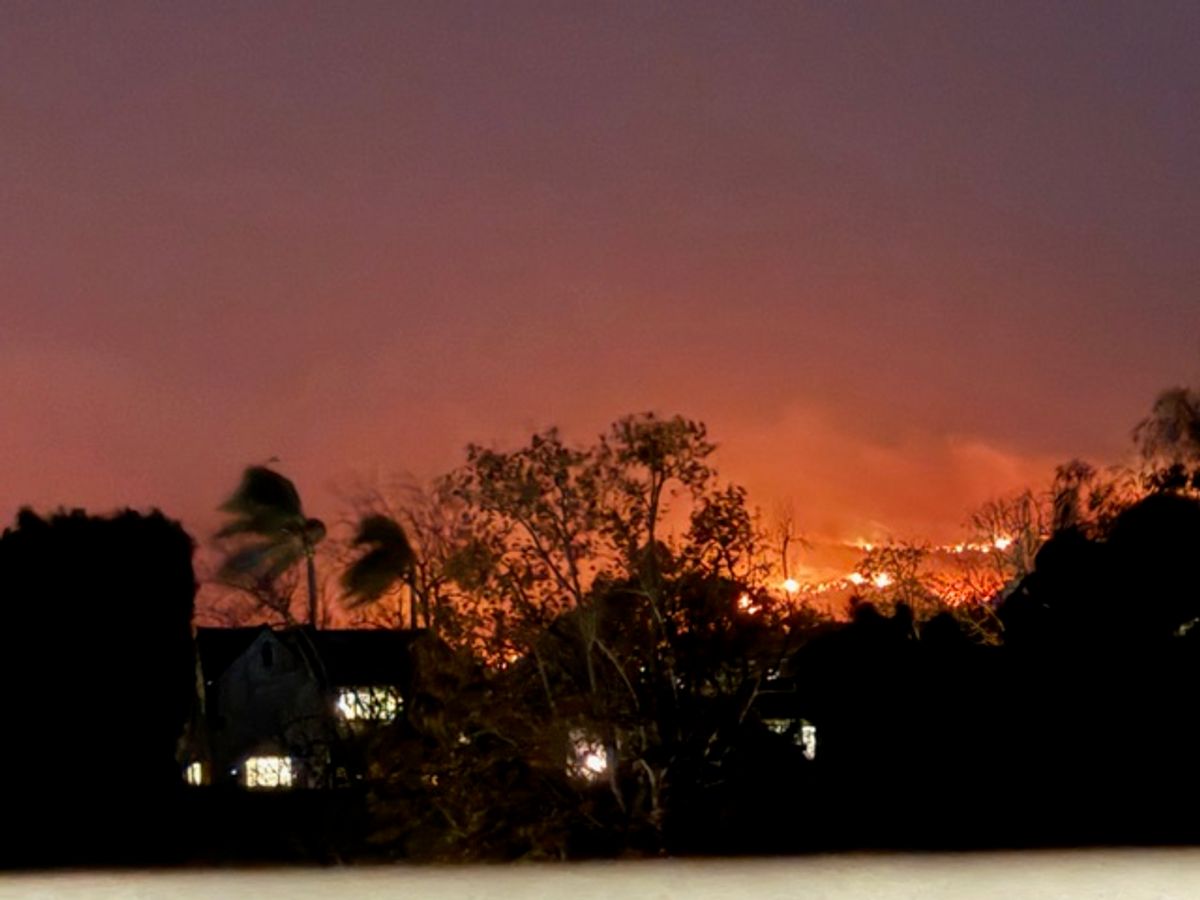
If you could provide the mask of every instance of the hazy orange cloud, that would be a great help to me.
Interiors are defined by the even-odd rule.
[[[771,421],[738,424],[721,418],[714,432],[722,446],[719,452],[722,474],[744,482],[769,515],[777,502],[791,503],[798,523],[812,538],[829,541],[905,539],[948,540],[959,535],[969,513],[987,500],[1021,489],[1045,485],[1060,459],[1018,452],[973,436],[912,430],[882,438],[866,434],[815,409],[793,406]]]

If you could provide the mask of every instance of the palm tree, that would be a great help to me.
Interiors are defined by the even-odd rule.
[[[325,525],[318,519],[306,517],[295,485],[284,476],[264,466],[250,466],[244,471],[240,486],[219,509],[234,518],[216,534],[220,538],[247,536],[253,539],[229,555],[221,565],[220,576],[229,581],[251,576],[256,579],[274,580],[303,559],[306,563],[308,596],[308,622],[317,627],[317,589],[314,557],[316,547],[326,535]]]
[[[386,515],[373,514],[365,517],[360,521],[352,546],[369,548],[344,573],[341,580],[345,590],[344,603],[351,608],[373,603],[398,584],[407,584],[411,590],[417,557],[402,526]],[[410,623],[414,629],[417,625],[415,597],[410,599]],[[429,609],[424,610],[425,626],[429,627]]]

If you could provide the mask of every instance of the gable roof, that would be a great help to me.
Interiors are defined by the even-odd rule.
[[[343,687],[378,685],[399,685],[409,681],[412,667],[410,649],[413,642],[424,631],[360,630],[341,629],[335,630],[318,630],[304,629],[305,635],[310,641],[324,670],[323,674],[330,686]]]
[[[230,628],[202,627],[196,629],[195,642],[204,678],[208,682],[217,679],[244,653],[262,632],[271,630],[266,625],[250,627]]]
[[[243,628],[197,628],[196,645],[205,679],[211,681],[223,674],[253,643],[264,631],[303,656],[319,679],[329,687],[351,687],[406,684],[411,676],[410,648],[413,641],[426,632],[422,630],[332,629],[320,630],[305,626],[276,630],[263,626]]]

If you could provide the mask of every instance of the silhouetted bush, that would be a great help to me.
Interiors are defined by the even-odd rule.
[[[8,838],[0,847],[5,863],[14,864],[158,861],[178,843],[176,812],[182,781],[175,749],[196,692],[191,626],[195,585],[191,561],[193,544],[181,527],[156,512],[146,516],[128,511],[111,518],[91,517],[79,511],[42,518],[26,509],[0,539],[0,607],[5,613],[0,634],[0,688],[7,732],[0,746],[0,773]]]

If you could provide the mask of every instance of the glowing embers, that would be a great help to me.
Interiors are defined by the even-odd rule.
[[[752,597],[747,593],[742,593],[739,597],[737,603],[738,609],[743,612],[753,615],[758,614],[761,610],[761,606],[754,603]]]
[[[995,551],[1004,551],[1013,546],[1015,539],[1007,535],[996,535],[991,541],[979,542],[962,542],[950,545],[935,547],[934,550],[953,554],[974,553],[986,554]]]
[[[184,774],[186,783],[191,786],[200,786],[204,784],[203,764],[199,761],[192,761],[186,768]]]
[[[337,709],[342,718],[347,720],[387,722],[394,720],[400,713],[403,703],[400,693],[392,686],[367,686],[340,689],[338,694]]]
[[[246,758],[243,767],[243,782],[246,788],[267,789],[292,788],[295,779],[293,761],[290,757],[276,756],[258,756]]]
[[[568,763],[568,771],[571,776],[590,782],[598,781],[608,770],[608,754],[604,744],[582,729],[573,729],[569,734],[570,745]]]

